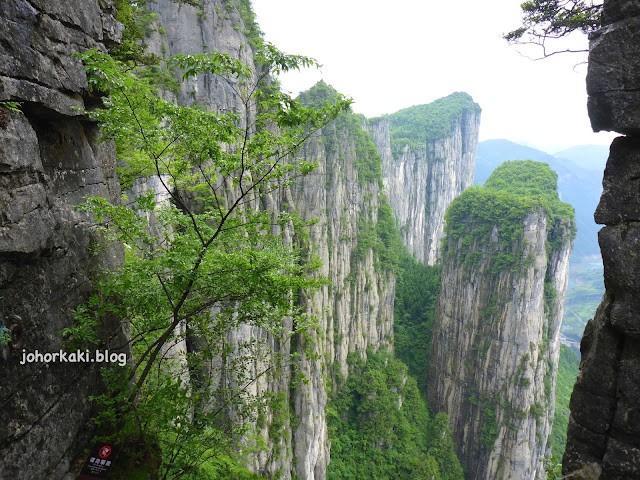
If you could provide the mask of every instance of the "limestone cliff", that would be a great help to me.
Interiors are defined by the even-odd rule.
[[[98,257],[90,253],[96,241],[90,234],[90,217],[73,209],[85,195],[99,195],[117,202],[121,192],[115,174],[115,152],[111,143],[100,143],[98,127],[80,113],[84,105],[97,101],[88,94],[83,66],[72,54],[90,48],[103,49],[120,38],[111,1],[71,0],[63,2],[8,0],[0,4],[0,101],[21,101],[20,112],[8,112],[0,106],[0,319],[0,327],[15,325],[12,344],[0,347],[0,401],[2,412],[0,427],[0,479],[60,479],[91,440],[90,419],[93,413],[88,397],[101,391],[100,377],[95,364],[49,362],[20,365],[22,351],[57,352],[62,348],[59,330],[72,325],[72,311],[92,293],[92,278],[97,268],[112,266],[120,260],[120,248],[109,248]]]
[[[326,423],[327,383],[335,368],[344,376],[348,375],[347,354],[355,351],[365,358],[367,349],[392,345],[394,276],[383,263],[384,249],[375,239],[379,211],[383,203],[380,158],[369,136],[362,128],[363,119],[348,113],[313,136],[298,154],[306,161],[317,162],[318,168],[292,185],[264,197],[256,208],[264,208],[277,213],[283,211],[297,212],[305,221],[318,220],[308,230],[308,238],[300,239],[290,232],[292,241],[303,241],[309,244],[310,254],[317,256],[322,264],[319,274],[331,282],[311,296],[301,300],[308,314],[318,322],[308,338],[296,338],[292,344],[281,345],[259,329],[243,326],[229,341],[240,343],[245,338],[264,338],[271,348],[284,354],[299,351],[298,367],[309,381],[290,389],[293,371],[285,371],[276,379],[260,378],[255,383],[255,391],[268,391],[279,398],[283,412],[272,412],[259,429],[267,448],[253,456],[252,470],[262,474],[279,475],[284,479],[323,480],[329,459],[329,442]],[[242,2],[205,1],[200,10],[162,0],[151,6],[158,15],[157,30],[150,39],[151,49],[159,54],[198,53],[214,50],[229,54],[249,65],[253,65],[248,19]],[[203,76],[174,93],[181,104],[198,103],[212,109],[235,108],[242,112],[244,107],[227,83]],[[322,82],[305,95],[308,101],[319,96],[336,94]],[[165,194],[156,182],[141,179],[133,188],[144,190],[150,187],[161,197]],[[271,425],[275,417],[284,418],[284,422],[275,433]],[[289,407],[296,426],[292,429]]]
[[[594,131],[611,130],[625,134],[612,143],[603,182],[603,193],[595,215],[596,222],[606,226],[598,233],[604,266],[605,295],[594,317],[586,327],[581,345],[582,360],[580,373],[572,395],[567,445],[563,461],[563,471],[567,479],[585,478],[607,480],[620,480],[640,477],[640,425],[638,414],[640,407],[640,315],[640,297],[638,293],[640,241],[638,191],[640,148],[640,129],[639,104],[640,71],[637,61],[640,50],[640,8],[635,0],[604,0],[604,26],[590,38],[589,67],[587,81],[589,114]]]
[[[382,158],[384,190],[398,223],[405,244],[412,255],[422,263],[432,265],[438,262],[444,225],[444,214],[453,199],[473,184],[476,150],[478,139],[480,119],[480,107],[465,93],[455,93],[430,104],[412,107],[370,122],[368,128]]]
[[[315,360],[308,360],[303,356],[300,367],[311,381],[292,392],[296,418],[301,422],[293,434],[294,449],[298,479],[323,480],[329,457],[325,409],[327,398],[326,381],[332,374],[329,368],[338,369],[345,377],[348,373],[347,356],[350,352],[358,352],[364,359],[369,346],[376,350],[382,346],[391,346],[393,331],[393,302],[395,278],[381,263],[380,251],[366,241],[375,233],[382,202],[380,176],[368,177],[363,160],[371,162],[379,168],[379,159],[368,135],[363,131],[357,118],[351,116],[340,119],[326,128],[304,147],[303,155],[309,160],[318,161],[318,170],[292,187],[292,199],[299,212],[307,219],[318,218],[319,222],[310,228],[310,241],[314,253],[319,256],[323,266],[319,273],[329,279],[331,284],[306,300],[308,312],[318,318],[318,326],[313,338],[313,350],[320,356]],[[369,159],[362,158],[361,147],[369,144]]]
[[[83,107],[100,103],[88,94],[83,68],[71,54],[93,47],[101,49],[119,40],[119,29],[110,0],[53,2],[38,0],[9,0],[0,4],[0,101],[23,101],[21,114],[0,110],[0,202],[0,312],[8,326],[16,325],[12,346],[51,352],[60,349],[59,330],[72,324],[72,311],[91,295],[91,275],[122,260],[120,248],[110,247],[98,256],[90,255],[96,241],[90,234],[91,220],[73,209],[86,195],[100,195],[117,204],[121,195],[115,172],[115,152],[112,144],[99,142],[100,130],[80,113]],[[331,376],[348,375],[347,355],[392,346],[394,281],[389,253],[380,229],[381,219],[391,220],[390,210],[382,193],[381,160],[361,118],[348,113],[316,134],[298,155],[319,164],[317,170],[293,184],[261,199],[260,207],[275,212],[296,211],[306,220],[318,219],[306,232],[287,231],[290,241],[305,242],[322,263],[319,273],[330,282],[311,296],[301,295],[301,302],[317,325],[307,336],[281,344],[261,329],[243,326],[229,336],[230,344],[240,344],[245,338],[260,338],[276,352],[299,352],[298,366],[309,382],[290,388],[294,370],[283,371],[277,378],[260,378],[250,388],[278,396],[278,406],[258,429],[266,447],[254,456],[252,470],[266,475],[309,480],[324,480],[329,453],[325,408]],[[5,365],[1,395],[6,421],[0,429],[0,478],[62,478],[70,475],[70,462],[79,459],[91,436],[89,396],[102,390],[95,368],[55,364],[19,366],[19,351],[4,345],[0,361]],[[162,57],[177,53],[224,52],[252,66],[255,25],[251,24],[246,1],[205,0],[201,8],[160,0],[149,5],[157,15],[149,40],[152,51]],[[231,84],[203,75],[178,89],[165,91],[183,104],[196,103],[213,110],[242,109]],[[476,140],[463,134],[465,119],[452,127],[451,140],[441,136],[428,141],[422,158],[434,160],[424,192],[436,184],[436,160],[447,156],[446,151],[465,152]],[[156,181],[142,179],[132,189],[142,192],[151,187],[160,196],[167,194]],[[437,187],[448,191],[463,187],[448,185]],[[478,129],[476,116],[468,121]]]
[[[444,248],[441,290],[433,325],[433,338],[427,389],[431,408],[448,414],[452,424],[452,436],[461,462],[469,478],[535,480],[539,474],[553,417],[555,380],[560,345],[559,332],[568,275],[568,262],[572,244],[571,215],[555,216],[534,197],[523,196],[494,181],[493,188],[472,187],[453,202],[447,213],[446,239]],[[537,164],[545,176],[553,174],[546,164]],[[506,169],[515,168],[522,162],[507,162]],[[519,171],[511,178],[528,178]],[[536,172],[529,172],[528,177],[535,177]]]
[[[150,51],[162,58],[182,53],[198,54],[215,51],[227,54],[249,66],[253,66],[252,32],[256,35],[257,26],[250,21],[250,6],[247,0],[220,1],[212,0],[204,0],[200,8],[184,5],[168,0],[157,0],[148,6],[158,16],[153,30],[147,40]],[[196,102],[208,110],[223,111],[230,109],[242,110],[242,106],[232,85],[217,76],[203,75],[182,83],[177,91],[166,90],[166,94],[175,96],[181,105],[191,105]]]

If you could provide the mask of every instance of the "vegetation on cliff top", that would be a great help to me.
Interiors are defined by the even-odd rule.
[[[547,214],[547,218],[554,229],[564,223],[568,228],[570,234],[568,238],[561,235],[551,237],[547,240],[552,241],[552,247],[556,247],[569,238],[573,239],[576,232],[573,207],[559,199],[557,188],[558,175],[546,163],[536,162],[530,160],[508,161],[496,168],[485,183],[485,188],[507,192],[513,195],[524,197],[534,197],[544,209]]]
[[[406,145],[425,147],[427,143],[446,137],[450,134],[465,112],[479,113],[481,109],[479,105],[474,102],[471,96],[463,92],[455,92],[448,96],[439,99],[429,104],[413,106],[382,117],[389,120],[392,151],[395,159],[400,155]]]
[[[381,159],[376,147],[370,136],[363,128],[365,117],[349,111],[343,113],[333,122],[327,125],[322,129],[324,145],[328,156],[334,155],[338,148],[337,141],[341,138],[346,138],[355,145],[355,165],[357,170],[358,182],[362,184],[375,183],[382,189],[382,180]],[[321,80],[308,90],[300,94],[299,99],[303,105],[315,108],[320,108],[332,105],[344,97],[328,84]]]
[[[547,247],[549,251],[556,249],[575,236],[575,227],[573,207],[559,200],[557,192],[557,175],[546,164],[528,160],[505,162],[493,172],[483,187],[475,186],[468,189],[451,203],[445,216],[445,236],[443,253],[446,255],[453,241],[462,241],[462,249],[457,249],[456,253],[461,255],[457,261],[476,266],[483,256],[482,247],[495,244],[487,271],[497,273],[506,270],[516,271],[529,260],[524,257],[524,221],[527,216],[537,211],[545,213],[548,223]]]

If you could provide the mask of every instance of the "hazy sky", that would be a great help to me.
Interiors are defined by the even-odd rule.
[[[530,48],[509,46],[502,38],[502,34],[517,27],[520,21],[520,0],[493,0],[486,2],[475,0],[438,1],[428,0],[252,0],[258,22],[267,40],[286,52],[315,57],[323,66],[320,71],[314,70],[281,78],[284,87],[294,93],[308,88],[321,79],[355,100],[354,110],[369,117],[390,113],[412,105],[427,103],[456,91],[467,91],[483,109],[480,134],[480,140],[503,138],[543,148],[551,153],[578,144],[609,144],[614,135],[608,133],[592,134],[587,115],[585,83],[586,65],[575,65],[586,60],[586,54],[565,54],[534,62],[522,55],[538,56],[539,52]],[[573,40],[579,47],[587,48],[587,38],[579,33]]]

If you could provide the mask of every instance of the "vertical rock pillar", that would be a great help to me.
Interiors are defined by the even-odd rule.
[[[587,83],[589,114],[594,131],[608,130],[624,134],[612,143],[603,182],[603,193],[595,214],[596,223],[605,225],[598,235],[604,266],[605,294],[595,316],[586,327],[581,345],[582,360],[580,373],[571,398],[567,446],[563,460],[563,472],[567,479],[593,479],[610,480],[640,478],[640,4],[631,0],[604,0],[604,27],[591,36]]]

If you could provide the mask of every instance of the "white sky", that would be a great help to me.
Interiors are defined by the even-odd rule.
[[[534,62],[520,53],[539,57],[539,51],[531,48],[510,46],[502,38],[502,34],[519,26],[521,0],[444,0],[252,0],[258,23],[267,40],[287,53],[311,56],[324,65],[320,71],[310,70],[303,74],[294,73],[281,78],[284,87],[296,95],[322,79],[342,93],[353,98],[355,111],[373,117],[414,105],[427,103],[456,91],[468,92],[483,109],[480,134],[480,140],[503,138],[535,146],[551,153],[579,144],[608,144],[615,135],[608,133],[593,134],[587,117],[585,80],[586,65],[573,66],[587,59],[585,54],[565,54]],[[573,47],[587,48],[587,38],[577,33]]]

